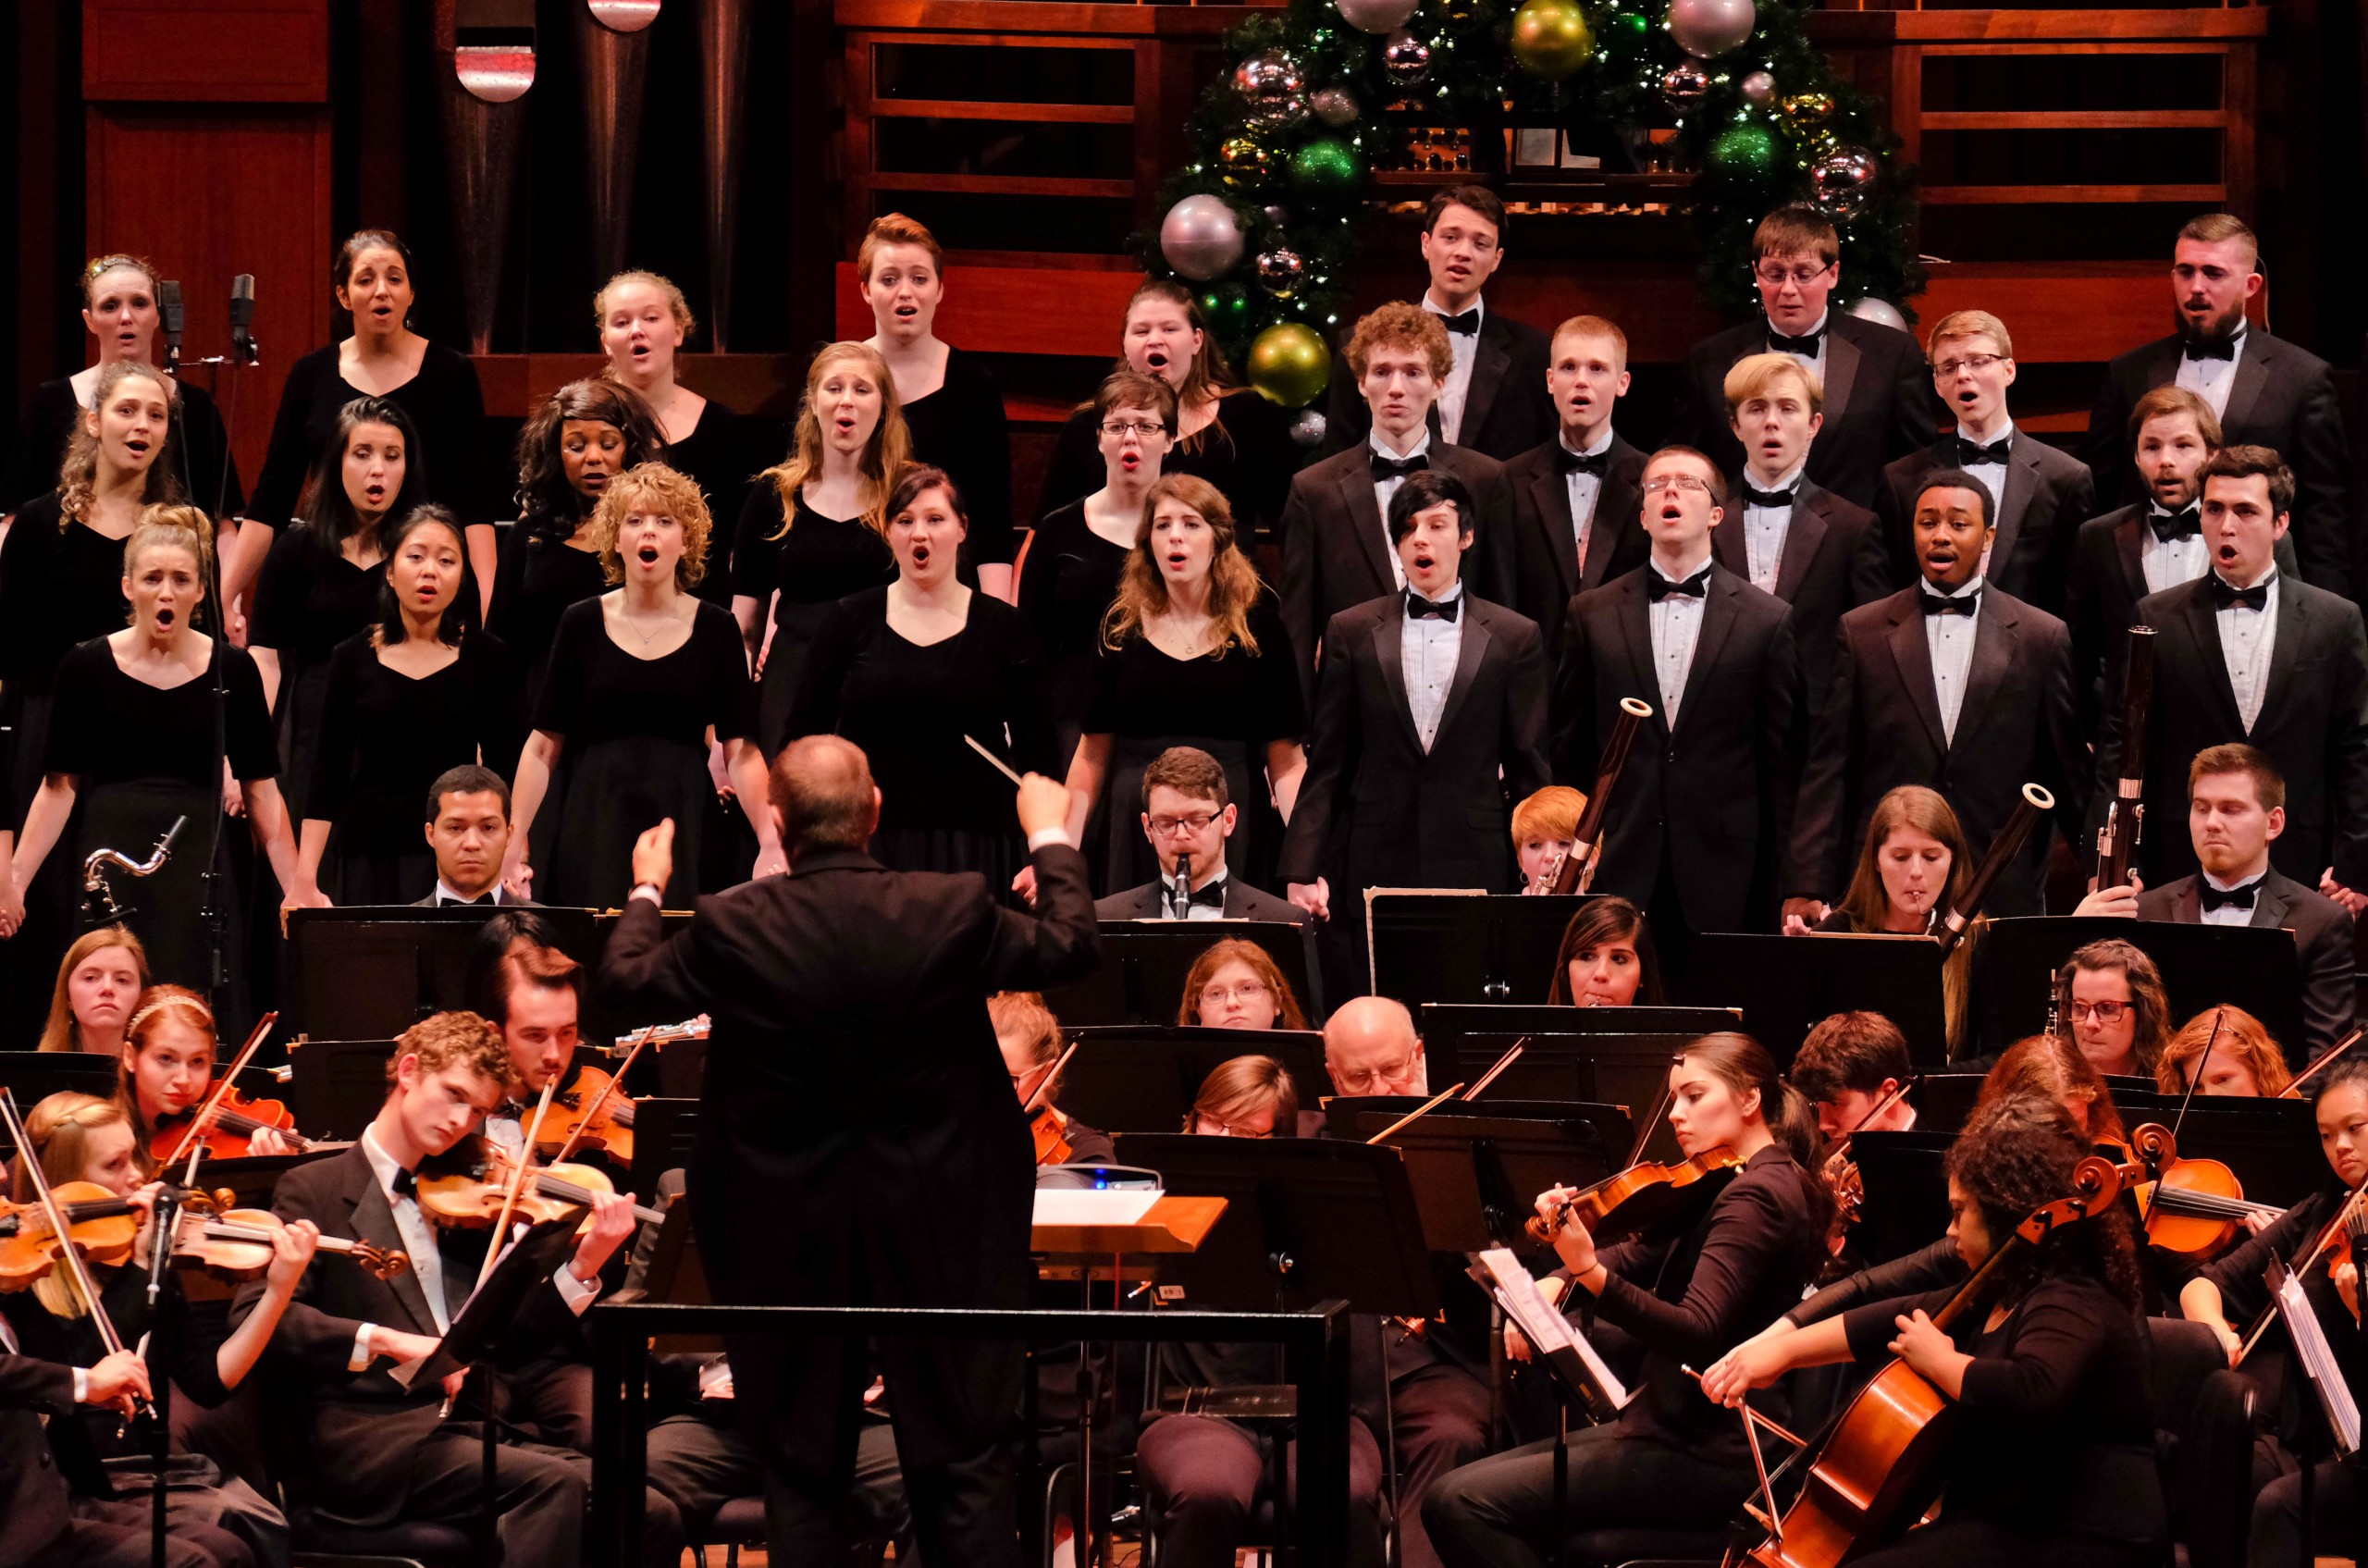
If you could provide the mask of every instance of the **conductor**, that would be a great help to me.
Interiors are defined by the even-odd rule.
[[[1065,834],[1068,793],[1059,781],[1029,774],[1016,802],[1039,887],[1035,914],[1002,907],[980,875],[888,871],[865,853],[882,805],[864,752],[838,736],[796,740],[771,766],[769,791],[791,870],[700,898],[687,926],[665,935],[657,899],[671,872],[672,821],[644,833],[633,850],[634,891],[606,951],[601,982],[623,1002],[649,1016],[709,1012],[714,1020],[688,1190],[709,1280],[720,1303],[1020,1308],[1029,1304],[1033,1149],[984,1005],[994,991],[1046,989],[1092,970],[1099,950],[1085,862]],[[1012,1486],[1024,1355],[1018,1344],[889,1338],[877,1343],[921,1555],[931,1562],[1019,1567]],[[786,1568],[846,1561],[834,1513],[851,1488],[860,1401],[871,1367],[861,1341],[750,1337],[727,1342],[745,1419],[765,1471],[772,1563]]]

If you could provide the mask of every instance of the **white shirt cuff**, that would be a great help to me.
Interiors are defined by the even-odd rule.
[[[551,1278],[563,1302],[572,1313],[580,1316],[598,1295],[601,1287],[598,1280],[586,1284],[576,1276],[571,1263],[559,1268]]]
[[[88,1369],[73,1368],[72,1372],[74,1401],[78,1404],[88,1402],[90,1387]]]
[[[629,899],[639,898],[662,906],[662,891],[653,883],[645,883],[636,885],[630,893]]]
[[[365,1323],[361,1326],[355,1338],[353,1349],[349,1360],[349,1370],[357,1373],[366,1371],[375,1357],[370,1340],[376,1325]]]
[[[1029,836],[1028,848],[1031,854],[1049,845],[1057,844],[1066,847],[1075,848],[1076,845],[1065,826],[1054,826],[1040,830]]]

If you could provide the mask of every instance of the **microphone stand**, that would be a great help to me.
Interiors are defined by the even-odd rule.
[[[146,1358],[154,1408],[151,1430],[151,1455],[154,1470],[151,1485],[151,1568],[166,1568],[167,1554],[169,1475],[171,1471],[170,1385],[173,1358],[167,1344],[179,1325],[167,1321],[169,1313],[161,1290],[180,1214],[178,1191],[167,1182],[154,1205],[146,1300],[150,1310],[150,1327]]]
[[[207,938],[207,999],[218,1019],[223,1014],[222,996],[229,983],[224,932],[227,912],[219,864],[225,812],[218,797],[227,766],[227,680],[225,654],[231,615],[222,589],[218,548],[207,550],[201,565],[204,593],[215,610],[206,676],[213,702],[213,736],[205,789],[216,794],[201,876],[204,891],[199,917]],[[218,401],[223,389],[221,371],[259,364],[259,352],[249,327],[253,308],[253,277],[241,275],[234,280],[230,310],[230,350],[226,355],[210,357]],[[226,505],[229,476],[229,445],[235,426],[238,377],[232,376],[224,407],[225,458],[214,516],[218,520]]]

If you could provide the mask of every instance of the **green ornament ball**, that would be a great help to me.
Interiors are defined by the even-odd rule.
[[[1610,19],[1609,31],[1612,41],[1617,43],[1633,46],[1643,43],[1650,31],[1650,24],[1646,17],[1639,11],[1623,11],[1616,12]]]
[[[1203,290],[1199,297],[1202,308],[1215,333],[1221,337],[1234,337],[1248,327],[1251,317],[1251,302],[1246,290],[1239,284],[1227,283]]]
[[[1729,190],[1745,190],[1766,182],[1774,171],[1778,151],[1775,138],[1768,126],[1756,120],[1745,120],[1727,128],[1712,141],[1706,154],[1706,173]]]
[[[1301,190],[1320,193],[1344,193],[1353,189],[1364,177],[1364,163],[1361,154],[1345,141],[1329,137],[1317,137],[1302,144],[1292,155],[1289,169],[1292,185]]]
[[[1328,380],[1331,354],[1322,336],[1312,328],[1300,323],[1285,323],[1265,328],[1253,341],[1247,361],[1247,377],[1252,388],[1270,401],[1285,408],[1301,408],[1314,401],[1325,389]]]
[[[1509,48],[1517,66],[1528,75],[1547,80],[1561,80],[1576,73],[1592,55],[1596,43],[1581,8],[1573,0],[1524,0],[1514,17]]]

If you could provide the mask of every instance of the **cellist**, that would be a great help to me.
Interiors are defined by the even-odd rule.
[[[1945,1499],[1938,1519],[1851,1559],[1855,1568],[2138,1568],[2161,1562],[2168,1526],[2157,1468],[2135,1243],[2126,1213],[2113,1207],[2051,1235],[2031,1258],[2008,1263],[1992,1276],[1990,1294],[1945,1332],[1933,1323],[1957,1287],[1868,1303],[1782,1337],[1758,1338],[1736,1348],[1705,1373],[1704,1392],[1732,1405],[1798,1367],[1898,1357],[1956,1406],[1959,1423],[1941,1460]],[[2059,1104],[2023,1093],[1977,1110],[1948,1155],[1950,1232],[1966,1265],[1978,1268],[2033,1211],[2075,1192],[2074,1171],[2090,1146]]]

